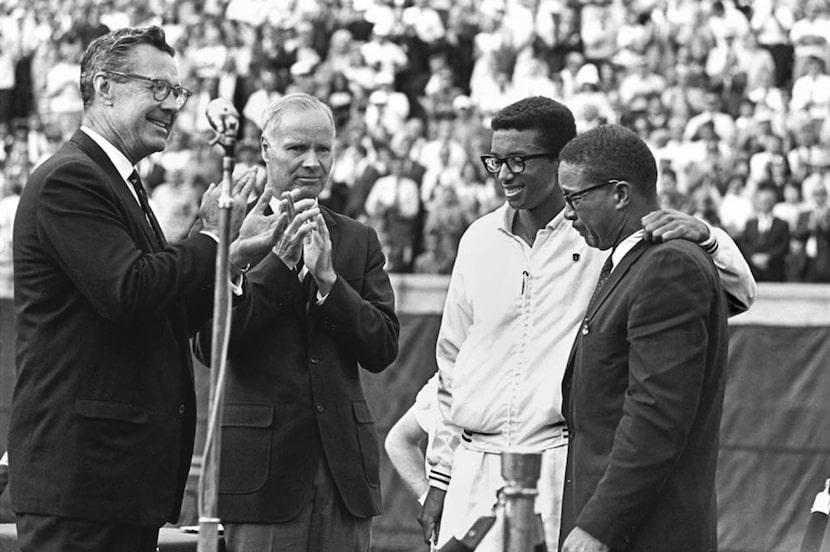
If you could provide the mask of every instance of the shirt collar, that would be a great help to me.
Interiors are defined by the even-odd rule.
[[[611,255],[613,264],[612,272],[615,270],[627,253],[637,245],[644,237],[645,231],[641,229],[628,236],[619,244],[613,250]]]
[[[81,130],[87,134],[96,144],[100,146],[124,180],[127,181],[129,177],[135,169],[127,157],[110,142],[105,138],[88,126],[82,125]]]
[[[503,208],[504,210],[502,224],[503,224],[502,229],[509,234],[513,234],[512,230],[514,221],[517,214],[517,210],[509,206],[509,205],[506,201]],[[555,228],[564,221],[564,207],[546,224],[545,229],[551,230]]]

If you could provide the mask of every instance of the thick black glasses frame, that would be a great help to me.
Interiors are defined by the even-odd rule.
[[[525,170],[526,160],[545,157],[555,157],[553,153],[541,153],[522,155],[513,155],[505,157],[500,157],[489,154],[481,155],[480,158],[484,166],[486,171],[492,174],[498,174],[505,163],[512,174],[520,174]]]

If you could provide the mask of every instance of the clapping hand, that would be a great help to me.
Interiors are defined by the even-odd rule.
[[[288,225],[288,216],[284,213],[278,212],[267,215],[265,212],[273,195],[273,191],[268,187],[261,195],[254,207],[245,217],[240,228],[238,238],[231,243],[229,251],[229,256],[232,266],[238,268],[249,268],[259,263],[281,238]]]
[[[303,256],[305,264],[314,278],[319,290],[322,295],[327,295],[335,283],[337,276],[333,268],[332,255],[332,247],[330,235],[321,213],[313,219],[314,225],[303,241]]]
[[[273,248],[273,252],[288,266],[293,268],[298,264],[303,255],[303,242],[310,233],[316,226],[315,218],[321,213],[314,199],[302,199],[294,203],[295,214]]]
[[[251,194],[256,182],[257,168],[252,166],[232,185],[231,196],[230,239],[235,240],[238,234],[246,213],[248,198]],[[203,195],[199,211],[199,218],[202,224],[202,230],[218,235],[221,209],[219,201],[222,194],[221,187],[212,182]]]

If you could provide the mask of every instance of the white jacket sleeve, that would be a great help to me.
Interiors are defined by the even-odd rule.
[[[705,251],[710,254],[718,272],[724,290],[728,295],[730,310],[730,316],[746,311],[753,304],[757,290],[757,286],[749,266],[734,240],[723,230],[723,229],[710,226],[710,238],[701,244]]]
[[[463,271],[463,260],[458,258],[451,277],[436,346],[436,354],[439,377],[437,395],[438,415],[434,434],[427,453],[427,463],[430,467],[429,478],[430,485],[446,491],[450,481],[454,452],[460,438],[460,430],[452,421],[452,395],[455,361],[473,319],[471,306],[466,296]]]

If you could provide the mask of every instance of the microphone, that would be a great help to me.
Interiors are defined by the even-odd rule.
[[[216,133],[214,137],[210,142],[211,145],[218,143],[227,148],[234,145],[238,131],[240,122],[240,115],[231,102],[223,98],[217,98],[210,101],[206,109],[206,116],[211,127]]]

